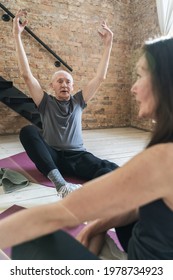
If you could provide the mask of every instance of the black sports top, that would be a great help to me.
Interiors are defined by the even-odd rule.
[[[152,259],[150,260],[158,259],[173,260],[173,211],[166,205],[162,199],[155,201],[144,206],[140,208],[139,215],[139,220],[134,227],[132,232],[132,236],[129,242],[128,251],[128,259],[138,260],[142,260]]]

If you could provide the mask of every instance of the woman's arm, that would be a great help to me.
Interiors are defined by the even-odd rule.
[[[87,246],[88,240],[92,237],[98,234],[105,232],[110,229],[122,226],[124,226],[138,220],[138,209],[136,209],[118,216],[110,217],[103,219],[99,219],[89,222],[81,231],[78,235],[77,238],[83,245]]]
[[[136,156],[122,167],[103,176],[88,182],[81,188],[77,191],[73,192],[62,201],[62,204],[78,218],[80,222],[101,218],[101,219],[109,217],[118,216],[138,208],[148,203],[157,199],[163,198],[166,203],[173,204],[173,190],[172,185],[173,177],[173,173],[170,167],[173,163],[173,143],[169,144],[160,144],[147,149]]]
[[[59,203],[55,203],[22,210],[0,221],[0,247],[1,249],[5,248],[33,239],[37,237],[42,236],[55,231],[68,225],[69,227],[77,225],[80,223],[76,217],[66,209],[63,206],[60,201]]]
[[[109,229],[117,227],[126,225],[135,221],[138,219],[138,210],[134,210],[132,211],[119,216],[111,217],[103,219],[98,219],[94,221],[88,223],[80,232],[77,236],[76,239],[89,249],[92,252],[97,255],[99,254],[104,242],[106,233]]]

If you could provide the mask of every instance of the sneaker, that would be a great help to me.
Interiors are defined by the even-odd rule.
[[[82,185],[78,184],[68,183],[67,184],[61,187],[57,192],[58,192],[58,195],[60,198],[64,198],[65,197],[70,193],[80,188]]]

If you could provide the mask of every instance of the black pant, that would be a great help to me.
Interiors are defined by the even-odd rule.
[[[12,254],[11,258],[14,260],[98,260],[98,257],[93,254],[85,247],[71,236],[63,231],[60,230],[52,234],[47,235],[25,243],[12,247]]]
[[[46,143],[36,127],[32,125],[29,125],[21,129],[20,136],[20,140],[29,157],[35,164],[38,170],[47,177],[48,173],[52,170],[58,168],[60,172],[66,175],[73,176],[77,176],[83,179],[90,180],[110,172],[118,167],[115,163],[100,159],[96,157],[92,154],[86,151],[58,151],[53,148]]]
[[[11,258],[14,260],[98,260],[99,258],[93,254],[85,247],[71,236],[65,232],[61,230],[56,232],[24,243],[13,247],[12,250],[12,254]],[[128,241],[129,241],[134,224],[134,223],[127,226],[119,227],[116,231],[119,240],[124,250],[127,252]]]

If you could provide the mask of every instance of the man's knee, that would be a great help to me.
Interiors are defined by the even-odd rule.
[[[102,168],[96,171],[96,172],[93,177],[93,179],[99,177],[108,173],[111,172],[117,168],[119,167],[116,165],[114,167],[110,168]]]
[[[25,139],[30,139],[28,138],[32,137],[32,135],[36,135],[38,133],[38,129],[32,125],[28,125],[24,127],[20,130],[19,137],[21,142],[25,141]]]

